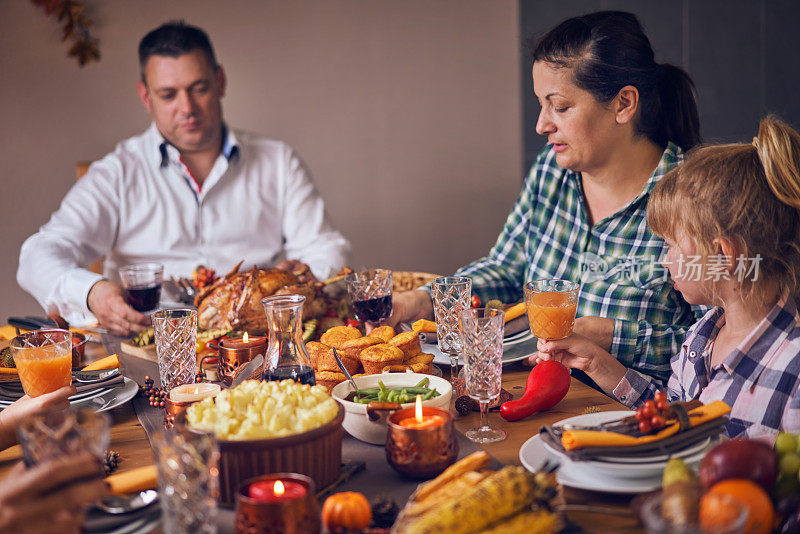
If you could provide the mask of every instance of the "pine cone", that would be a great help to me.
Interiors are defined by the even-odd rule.
[[[465,416],[475,409],[476,405],[475,401],[471,397],[464,395],[455,400],[455,406],[456,410],[461,416]]]
[[[373,526],[380,528],[388,528],[392,526],[399,513],[399,508],[396,502],[392,499],[383,495],[379,495],[371,504],[373,516]]]
[[[120,461],[120,457],[118,452],[112,450],[108,450],[105,454],[103,465],[106,476],[112,474],[118,467]]]

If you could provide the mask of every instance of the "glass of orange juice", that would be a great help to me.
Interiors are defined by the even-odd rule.
[[[576,313],[576,308],[579,289],[579,284],[568,280],[552,279],[543,279],[529,282],[525,284],[524,289],[527,311],[531,329],[534,336],[540,339],[561,339],[571,335]]]
[[[72,352],[72,334],[68,330],[54,329],[44,329],[23,334],[13,339],[10,344],[15,364],[24,390],[31,398],[57,390],[71,384]]]

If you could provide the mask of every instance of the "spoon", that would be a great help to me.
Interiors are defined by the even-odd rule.
[[[349,381],[353,388],[353,391],[357,393],[359,389],[351,375],[344,365],[337,352],[335,348],[333,348],[333,353],[338,365],[343,373]]]
[[[151,489],[128,496],[114,496],[108,497],[96,503],[96,507],[110,514],[122,514],[132,512],[143,508],[150,505],[158,499],[158,492]]]

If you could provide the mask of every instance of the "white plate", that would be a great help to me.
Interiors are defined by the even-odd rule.
[[[81,407],[88,407],[93,409],[97,412],[102,412],[112,409],[125,403],[132,399],[137,394],[139,386],[134,380],[124,377],[124,386],[112,389],[102,395],[88,399],[82,399],[71,403],[72,406]]]
[[[600,476],[586,470],[576,469],[563,463],[557,472],[557,479],[560,484],[578,489],[611,493],[631,494],[652,491],[661,488],[661,477],[623,479]],[[520,449],[519,456],[522,465],[531,472],[536,472],[546,460],[561,462],[560,458],[547,449],[538,434],[525,442]]]
[[[102,388],[97,389],[89,390],[80,393],[68,398],[71,404],[78,402],[89,400],[100,396],[105,394],[113,390],[113,388]],[[0,407],[6,407],[10,405],[13,401],[8,400],[0,400]]]

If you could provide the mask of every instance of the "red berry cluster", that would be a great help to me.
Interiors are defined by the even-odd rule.
[[[166,393],[163,389],[154,387],[154,381],[149,375],[145,377],[145,382],[143,386],[139,386],[139,394],[148,399],[151,407],[159,407],[163,408],[165,405]]]
[[[637,420],[639,421],[638,426],[640,431],[645,434],[662,428],[666,425],[667,413],[670,409],[666,394],[661,391],[655,393],[654,399],[647,400],[642,407],[638,408],[635,415]]]
[[[193,273],[193,282],[196,289],[200,290],[214,283],[218,278],[218,277],[213,269],[209,269],[204,266],[198,266]]]

